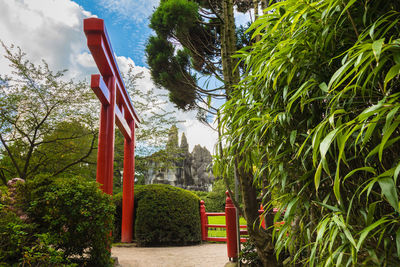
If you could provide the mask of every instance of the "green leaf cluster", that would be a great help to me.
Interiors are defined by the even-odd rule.
[[[28,235],[44,235],[39,240],[52,247],[63,252],[63,257],[72,261],[79,261],[88,263],[94,266],[109,266],[111,262],[109,249],[111,245],[111,238],[110,233],[113,227],[113,216],[115,209],[110,196],[102,192],[99,188],[97,183],[81,177],[55,178],[48,175],[38,175],[34,179],[28,180],[25,184],[21,184],[18,189],[18,206],[27,214],[29,221],[34,227]],[[40,250],[33,250],[26,255],[26,259],[35,260],[36,254],[40,254]]]
[[[280,212],[274,217],[277,222],[283,214],[285,223],[278,231],[270,230],[276,256],[282,262],[287,259],[294,264],[315,266],[370,265],[398,265],[400,260],[400,241],[398,174],[400,170],[399,164],[400,84],[399,74],[400,38],[400,4],[396,1],[349,1],[339,0],[317,1],[303,1],[287,0],[272,5],[266,10],[266,14],[252,24],[253,37],[259,36],[260,40],[250,47],[243,49],[235,55],[245,66],[246,70],[232,97],[223,107],[220,126],[223,131],[222,142],[226,143],[225,157],[218,156],[214,169],[221,174],[227,174],[233,168],[238,167],[246,172],[252,184],[259,185],[265,180],[267,193],[264,197],[267,206],[278,203]]]

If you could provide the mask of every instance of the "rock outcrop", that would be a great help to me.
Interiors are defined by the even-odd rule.
[[[167,184],[190,190],[205,191],[210,191],[213,182],[215,178],[212,173],[212,157],[207,148],[196,145],[191,154],[189,151],[187,140],[183,132],[180,145],[178,145],[178,134],[177,129],[173,127],[170,132],[169,139],[165,151],[167,156],[172,159],[167,166],[163,163],[152,161],[150,163],[150,167],[145,182],[147,184]]]

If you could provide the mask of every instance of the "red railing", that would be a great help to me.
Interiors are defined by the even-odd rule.
[[[200,202],[200,210],[202,241],[223,242],[227,242],[228,259],[237,259],[238,255],[237,239],[236,230],[237,232],[236,210],[230,197],[228,191],[226,193],[226,199],[225,212],[206,212],[204,202],[202,199]],[[226,237],[209,237],[208,232],[209,228],[222,228],[226,229]],[[209,224],[208,217],[213,216],[225,216],[225,224]],[[260,216],[261,226],[266,230],[266,226],[264,218],[264,211],[261,205],[259,212]],[[240,225],[240,236],[244,235],[248,235],[247,225]],[[249,239],[246,237],[240,237],[240,242],[245,242]],[[273,211],[275,214],[278,210],[274,208]]]

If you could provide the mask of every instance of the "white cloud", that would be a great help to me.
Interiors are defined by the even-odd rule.
[[[72,1],[68,0],[0,0],[0,38],[7,46],[14,44],[20,47],[27,55],[28,59],[35,63],[40,63],[43,58],[54,71],[68,68],[67,78],[89,79],[91,73],[98,73],[96,65],[86,46],[86,39],[83,32],[83,18],[95,16]],[[175,109],[171,103],[167,103],[163,108],[168,111],[173,110],[178,118],[187,122],[177,126],[186,133],[190,149],[199,144],[206,147],[212,152],[216,137],[215,132],[203,125],[195,119],[195,112],[184,113]],[[152,6],[157,4],[159,0],[143,1],[145,0],[135,1],[111,0],[108,4],[115,3],[113,11],[117,12],[120,8],[127,15],[137,14],[137,18],[145,19],[152,12]],[[149,90],[154,87],[150,77],[150,72],[147,68],[135,65],[134,61],[128,57],[116,56],[117,61],[121,72],[126,72],[130,64],[134,66],[135,72],[143,72],[144,76],[138,83],[140,90]],[[3,56],[4,50],[0,46],[0,75],[9,73],[8,63]],[[135,96],[131,96],[133,103]]]
[[[104,9],[109,11],[109,12],[118,14],[121,17],[128,20],[132,20],[138,23],[141,23],[151,15],[154,7],[158,6],[159,0],[134,0],[136,1],[128,0],[100,0],[100,4],[104,7]]]
[[[235,17],[235,23],[237,26],[244,25],[245,25],[252,20],[254,20],[254,13],[253,9],[250,9],[250,11],[245,13],[238,12],[235,7],[234,15]]]

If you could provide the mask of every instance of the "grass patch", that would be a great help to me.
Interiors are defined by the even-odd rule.
[[[208,236],[211,237],[226,237],[226,229],[224,228],[209,228],[208,231]],[[208,224],[214,224],[221,225],[225,225],[225,216],[208,216]],[[246,225],[246,220],[242,217],[240,217],[239,221],[241,225]]]

